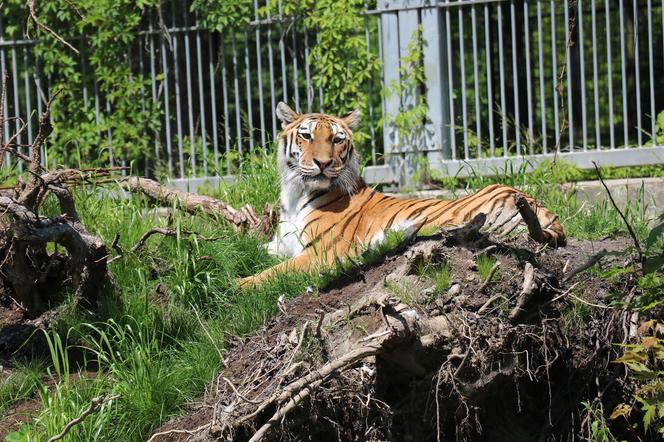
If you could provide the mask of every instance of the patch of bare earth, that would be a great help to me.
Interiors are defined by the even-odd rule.
[[[611,282],[579,269],[597,252],[624,251],[630,243],[622,239],[595,242],[571,240],[566,248],[549,249],[525,239],[499,240],[481,234],[471,225],[452,232],[418,240],[409,247],[394,251],[379,264],[353,269],[319,293],[303,295],[280,307],[281,313],[226,355],[225,367],[200,402],[191,405],[187,413],[164,424],[153,435],[151,441],[266,440],[476,440],[499,441],[530,440],[570,440],[588,434],[590,421],[581,403],[587,401],[610,411],[629,391],[622,382],[622,367],[609,362],[617,357],[615,343],[628,341],[637,314],[609,303],[637,293],[629,276]],[[434,269],[444,264],[451,270],[449,288],[439,293],[424,268]],[[477,262],[479,254],[489,256],[499,263],[492,279],[479,277]],[[599,264],[604,267],[630,265],[633,259],[629,254],[608,254]],[[613,428],[615,432],[630,436],[627,428]]]

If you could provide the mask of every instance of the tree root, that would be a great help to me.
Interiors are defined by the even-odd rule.
[[[532,421],[512,421],[522,408],[530,407],[543,397],[548,398],[539,430],[546,435],[576,412],[567,408],[569,403],[580,403],[586,395],[571,398],[552,396],[548,382],[579,382],[571,365],[606,367],[605,353],[595,348],[594,340],[586,345],[594,352],[580,364],[568,353],[579,344],[571,344],[555,309],[567,304],[566,296],[550,299],[551,290],[566,293],[557,283],[564,275],[542,267],[542,259],[562,252],[550,249],[537,254],[539,263],[522,262],[526,248],[537,246],[526,240],[513,249],[505,243],[495,243],[479,230],[483,223],[481,217],[462,227],[418,240],[374,267],[360,269],[363,277],[335,284],[335,289],[312,296],[299,297],[293,304],[282,304],[280,315],[255,337],[232,353],[207,405],[214,410],[206,428],[194,434],[185,433],[194,440],[260,441],[276,439],[297,440],[305,435],[313,440],[399,440],[404,431],[415,439],[434,440],[436,434],[459,439],[514,440],[499,436],[500,428],[519,426],[522,435],[530,434]],[[458,289],[432,301],[432,291],[417,273],[426,263],[443,261],[452,268],[451,283]],[[501,277],[494,278],[496,272],[485,279],[469,278],[464,263],[473,263],[475,254],[490,247],[501,253]],[[608,320],[600,326],[608,342],[620,339],[620,321]],[[183,433],[171,433],[154,441],[184,441]],[[502,417],[492,425],[486,413],[497,413]],[[409,293],[391,289],[402,281]],[[485,293],[492,278],[492,297]],[[582,394],[582,387],[574,387],[571,394]],[[491,308],[499,298],[504,300],[500,307]],[[180,430],[176,424],[168,428]]]
[[[207,196],[168,188],[151,179],[136,177],[125,177],[116,179],[125,190],[133,192],[139,192],[154,200],[171,205],[176,204],[188,212],[195,214],[204,213],[215,216],[221,216],[238,230],[248,230],[268,234],[273,230],[276,223],[277,214],[273,207],[267,204],[260,216],[252,205],[246,205],[238,210],[223,201]]]
[[[35,318],[56,304],[58,300],[54,298],[66,285],[75,292],[75,305],[82,301],[89,307],[94,305],[98,294],[110,280],[107,270],[107,249],[100,238],[86,230],[80,222],[73,197],[66,185],[73,180],[84,180],[94,176],[106,176],[115,169],[91,169],[79,170],[69,169],[46,171],[41,164],[41,147],[51,133],[50,112],[52,101],[58,96],[56,91],[39,120],[38,133],[32,146],[28,169],[29,176],[26,180],[20,179],[17,184],[0,195],[0,288],[24,307],[30,317]],[[40,216],[39,212],[48,195],[53,195],[59,201],[60,215],[53,217]],[[9,145],[15,137],[15,133],[8,144],[0,145],[0,152],[15,152]],[[56,244],[55,252],[47,249],[48,244]],[[0,126],[3,126],[3,116],[0,111]],[[4,76],[3,90],[8,79]]]

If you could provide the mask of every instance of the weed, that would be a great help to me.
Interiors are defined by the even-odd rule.
[[[479,254],[476,259],[476,264],[477,268],[481,281],[485,281],[488,277],[493,267],[497,261],[496,259],[488,255],[484,254]],[[494,273],[493,280],[499,278],[499,270]]]
[[[11,406],[16,403],[31,397],[40,383],[40,378],[45,369],[41,361],[36,360],[18,365],[7,375],[3,377],[0,386],[0,413],[4,413]]]
[[[386,283],[385,287],[389,292],[395,296],[405,304],[412,305],[415,300],[416,293],[413,287],[401,282],[397,281],[390,281]]]

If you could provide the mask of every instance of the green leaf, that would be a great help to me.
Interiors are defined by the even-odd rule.
[[[647,257],[645,266],[644,271],[647,274],[653,273],[664,267],[664,252],[663,254],[656,256]]]
[[[664,221],[656,226],[650,231],[648,236],[646,240],[646,249],[650,249],[664,234]]]
[[[5,442],[27,442],[29,439],[29,428],[27,425],[23,425],[19,430],[9,433],[5,437]]]

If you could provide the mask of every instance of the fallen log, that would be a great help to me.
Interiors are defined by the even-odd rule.
[[[221,216],[238,230],[246,230],[258,232],[264,234],[269,234],[274,228],[278,214],[271,205],[266,205],[262,214],[258,213],[254,207],[248,204],[239,209],[234,208],[225,202],[218,199],[207,196],[169,188],[149,178],[135,177],[123,177],[116,180],[122,188],[128,191],[142,193],[152,200],[169,205],[175,205],[190,213],[195,214],[203,213],[214,216]]]

